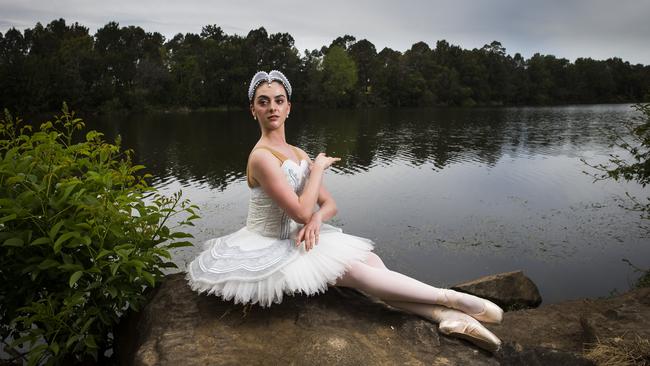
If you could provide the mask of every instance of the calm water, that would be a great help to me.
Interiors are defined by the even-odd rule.
[[[622,129],[621,123],[637,114],[628,104],[537,108],[461,109],[378,109],[354,111],[294,109],[287,124],[287,140],[304,148],[312,157],[322,150],[343,160],[326,174],[325,183],[338,202],[339,214],[331,222],[349,233],[374,239],[377,251],[389,267],[435,285],[450,285],[484,275],[521,269],[538,284],[546,303],[572,298],[600,296],[628,289],[639,275],[621,259],[629,259],[639,267],[650,268],[650,241],[644,234],[638,214],[621,209],[626,192],[647,197],[649,191],[631,183],[597,182],[582,172],[590,169],[580,161],[601,162],[611,153],[604,131]],[[175,251],[176,262],[182,269],[200,250],[200,243],[211,237],[224,235],[244,226],[249,192],[244,178],[247,155],[259,136],[257,125],[244,111],[132,116],[89,123],[89,127],[104,131],[110,137],[121,134],[126,147],[135,149],[137,162],[144,164],[155,177],[153,184],[167,194],[178,190],[200,207],[202,217],[190,231],[196,238],[197,247]]]

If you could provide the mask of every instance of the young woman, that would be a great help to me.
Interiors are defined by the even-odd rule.
[[[259,72],[254,75],[249,87],[250,112],[260,126],[261,137],[250,153],[247,168],[247,177],[251,192],[246,226],[235,233],[207,241],[203,252],[189,264],[187,278],[193,290],[214,294],[237,303],[255,303],[265,306],[281,302],[284,294],[302,293],[310,295],[325,291],[329,285],[351,287],[376,297],[390,305],[438,322],[441,333],[464,338],[489,351],[495,351],[500,347],[501,341],[478,321],[500,323],[503,312],[497,305],[484,299],[451,290],[436,288],[399,273],[389,270],[378,256],[372,253],[373,243],[367,239],[343,233],[340,229],[324,223],[337,213],[336,203],[323,184],[323,173],[340,159],[321,153],[312,161],[304,151],[287,143],[285,136],[285,122],[290,113],[292,88],[288,80],[281,72],[274,70],[268,73]]]

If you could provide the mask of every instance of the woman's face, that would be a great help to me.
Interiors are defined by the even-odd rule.
[[[263,129],[276,129],[283,125],[290,111],[291,105],[287,97],[285,87],[280,83],[274,80],[271,84],[264,82],[258,86],[255,92],[251,106],[251,113],[258,121]]]

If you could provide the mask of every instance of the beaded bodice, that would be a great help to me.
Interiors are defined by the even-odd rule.
[[[258,233],[264,236],[275,237],[281,239],[288,239],[292,231],[296,229],[298,225],[295,221],[291,219],[288,215],[259,185],[251,189],[246,227],[250,230]],[[305,159],[301,160],[299,164],[290,159],[285,159],[282,163],[281,168],[285,174],[288,183],[297,195],[301,194],[309,173],[309,164]]]

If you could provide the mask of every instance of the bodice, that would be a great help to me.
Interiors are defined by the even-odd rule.
[[[292,231],[296,229],[298,225],[259,185],[251,189],[246,227],[250,230],[264,236],[273,237],[281,239],[288,239]],[[288,183],[297,195],[301,194],[309,173],[309,164],[305,159],[301,160],[299,164],[290,159],[285,159],[281,166]]]

